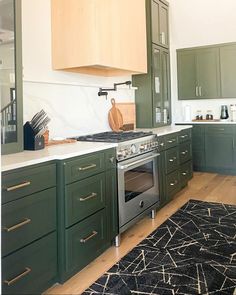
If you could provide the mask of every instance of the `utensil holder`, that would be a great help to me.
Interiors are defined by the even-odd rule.
[[[32,127],[28,121],[24,124],[24,149],[27,150],[40,150],[44,148],[45,147],[45,143],[44,138],[43,136],[36,136],[34,129]]]

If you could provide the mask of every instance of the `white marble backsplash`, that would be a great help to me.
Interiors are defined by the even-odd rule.
[[[23,90],[24,96],[24,122],[30,120],[35,113],[42,109],[46,111],[51,120],[49,124],[49,134],[50,138],[57,137],[67,137],[91,133],[101,132],[111,130],[108,123],[108,113],[111,106],[110,100],[114,97],[117,102],[134,102],[134,89],[124,88],[119,89],[115,92],[108,92],[108,99],[104,96],[99,97],[98,94],[99,88],[95,86],[91,85],[91,87],[68,84],[58,84],[54,82],[49,83],[43,82],[30,82],[25,81]],[[113,84],[110,85],[112,88]]]

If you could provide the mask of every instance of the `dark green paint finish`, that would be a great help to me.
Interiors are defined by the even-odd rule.
[[[2,256],[5,256],[14,251],[18,249],[51,232],[56,230],[56,188],[51,188],[39,193],[34,194],[12,202],[2,205]],[[5,230],[26,220],[30,220],[30,222],[9,232]]]
[[[190,179],[193,177],[193,171],[192,162],[191,160],[185,163],[180,166],[180,182],[181,188],[185,187]]]
[[[107,243],[107,236],[106,221],[105,210],[101,210],[96,213],[85,220],[81,222],[66,230],[66,239],[65,243],[66,259],[66,265],[65,270],[69,273],[73,273],[81,269],[85,266],[97,256],[103,246],[103,245]],[[87,242],[83,242],[84,239]]]
[[[65,182],[68,183],[74,182],[88,177],[104,171],[105,169],[105,159],[104,152],[96,152],[98,153],[94,153],[76,158],[65,162]]]
[[[179,155],[178,148],[176,147],[169,149],[165,151],[165,159],[166,173],[169,173],[177,169],[179,165]]]
[[[4,172],[2,175],[2,203],[6,203],[31,194],[51,187],[56,186],[56,164],[50,164],[48,165],[28,167],[23,169],[18,169],[15,171]],[[15,186],[26,182],[30,182],[30,184],[21,188],[10,191],[7,191],[7,188]]]
[[[190,160],[191,158],[192,160],[192,146],[191,142],[184,142],[179,145],[179,156],[180,164],[182,164]]]
[[[179,133],[178,138],[178,142],[181,143],[191,140],[192,136],[192,131],[191,129],[187,129],[185,130],[181,130]]]
[[[7,294],[11,295],[16,294],[41,294],[45,289],[49,288],[52,284],[56,282],[57,278],[57,253],[56,232],[49,235],[10,255],[6,257],[2,260],[2,294]],[[10,286],[3,282],[9,281],[21,274],[27,269],[28,267],[31,271],[26,275],[22,277]]]
[[[165,139],[165,149],[170,149],[168,148],[176,147],[178,144],[178,133],[173,133],[169,134],[164,137]]]
[[[71,184],[66,186],[65,200],[66,222],[66,228],[77,222],[82,220],[88,216],[105,207],[105,198],[106,194],[105,181],[105,172],[100,174],[96,175],[77,182]]]
[[[177,192],[179,192],[181,187],[180,182],[180,175],[179,170],[177,170],[172,172],[166,176],[166,193],[169,199],[174,196]]]
[[[15,41],[14,45],[15,49],[15,84],[17,104],[16,108],[17,112],[17,142],[6,144],[1,144],[1,153],[2,155],[19,152],[23,151],[23,96],[22,83],[23,85],[22,78],[22,43],[21,20],[21,0],[15,0],[14,3],[15,12],[14,18],[15,16],[15,29],[14,27],[15,35]]]
[[[109,150],[105,152],[105,159],[106,165],[106,169],[115,169],[116,167],[116,150],[114,149],[109,149]]]

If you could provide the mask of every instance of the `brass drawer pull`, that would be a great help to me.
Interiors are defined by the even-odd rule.
[[[9,187],[6,188],[7,193],[8,192],[22,188],[30,185],[32,183],[29,181],[25,181],[27,182],[24,182],[20,184]]]
[[[161,147],[165,146],[164,142],[163,142],[159,144],[161,145],[159,146],[163,146]]]
[[[182,172],[182,175],[185,176],[187,175],[188,171],[184,172]]]
[[[96,167],[98,165],[94,164],[89,165],[84,167],[79,167],[78,169],[79,171],[83,171],[91,169]]]
[[[178,158],[174,157],[171,159],[169,159],[169,162],[173,162]]]
[[[175,139],[171,139],[173,140],[168,140],[168,143],[172,143],[176,141]]]
[[[97,193],[93,193],[95,192],[92,193],[89,195],[85,197],[83,197],[79,199],[81,202],[86,201],[93,198],[97,196]]]
[[[8,285],[9,286],[13,284],[17,281],[31,272],[31,269],[28,267],[26,267],[24,272],[20,274],[14,278],[8,281],[9,280],[4,280],[4,283]]]
[[[176,179],[174,182],[170,183],[170,186],[173,186],[177,184],[178,182]]]
[[[183,138],[188,137],[187,133],[186,135],[181,135],[181,138],[185,139]]]
[[[184,155],[188,153],[188,150],[186,150],[180,153],[183,155]]]
[[[10,232],[19,228],[20,227],[21,227],[31,222],[31,219],[27,218],[25,220],[9,228],[5,227],[4,228],[5,231]]]
[[[94,237],[99,233],[95,231],[93,231],[91,235],[85,238],[80,239],[81,244],[82,243],[85,243]]]

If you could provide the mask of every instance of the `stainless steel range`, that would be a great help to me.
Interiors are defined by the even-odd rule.
[[[151,213],[151,217],[155,218],[155,210],[159,203],[158,170],[157,161],[158,155],[158,143],[156,135],[152,134],[152,132],[105,132],[86,136],[76,137],[77,140],[82,141],[117,142],[118,146],[116,150],[118,184],[119,226],[119,234],[116,238],[115,242],[116,246],[120,246],[120,234],[133,224],[135,223],[145,215]]]

